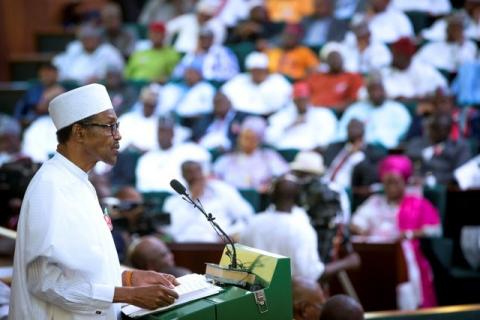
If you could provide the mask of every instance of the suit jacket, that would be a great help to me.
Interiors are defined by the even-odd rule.
[[[434,153],[431,157],[426,157],[424,150],[428,147],[433,147],[426,137],[419,137],[411,140],[406,147],[406,153],[412,160],[416,164],[420,165],[420,172],[423,176],[430,171],[436,179],[437,183],[447,184],[455,181],[453,173],[456,168],[468,161],[471,157],[471,150],[469,144],[464,139],[453,140],[449,139],[444,142],[441,152],[437,154]]]

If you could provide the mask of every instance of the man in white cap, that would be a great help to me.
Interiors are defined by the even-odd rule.
[[[111,234],[107,212],[103,213],[93,186],[88,179],[88,173],[99,160],[114,165],[118,154],[120,136],[117,119],[105,87],[98,84],[91,84],[62,94],[50,102],[49,112],[57,130],[58,147],[54,156],[43,164],[30,183],[23,201],[17,233],[10,311],[9,319],[117,319],[119,315],[119,305],[114,303],[128,303],[147,308],[155,308],[173,303],[178,294],[172,289],[177,282],[173,276],[154,272],[134,270],[121,272],[117,254]]]
[[[239,74],[228,81],[222,86],[223,93],[231,100],[233,108],[237,111],[249,114],[267,116],[287,106],[290,101],[292,90],[292,86],[283,75],[276,73],[269,73],[268,68],[269,60],[266,54],[259,52],[252,52],[245,58],[245,65],[249,72]]]

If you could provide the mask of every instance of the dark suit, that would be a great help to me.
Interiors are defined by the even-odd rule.
[[[442,151],[438,154],[434,154],[429,160],[425,160],[422,155],[423,150],[431,145],[427,138],[423,137],[419,137],[411,140],[406,146],[406,153],[412,160],[416,164],[420,164],[420,172],[423,176],[430,171],[435,177],[437,182],[443,184],[454,182],[453,171],[471,158],[471,153],[469,144],[465,140],[459,139],[455,141],[448,139],[444,144]]]

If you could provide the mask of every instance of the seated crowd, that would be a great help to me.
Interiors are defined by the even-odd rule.
[[[467,81],[461,70],[466,65],[480,64],[478,44],[480,40],[479,1],[467,0],[462,8],[453,8],[449,0],[427,1],[378,0],[354,1],[311,0],[307,1],[227,1],[221,6],[214,0],[183,1],[177,6],[170,1],[147,1],[138,21],[148,30],[145,40],[122,23],[122,9],[114,2],[103,7],[99,16],[77,25],[77,39],[38,71],[38,77],[10,115],[0,114],[0,170],[6,171],[44,162],[57,148],[55,129],[46,109],[52,98],[74,86],[97,82],[105,84],[119,119],[121,136],[119,157],[116,166],[97,165],[90,176],[102,203],[112,208],[114,221],[119,231],[113,233],[121,259],[135,267],[182,275],[190,271],[176,266],[165,242],[217,242],[221,240],[204,217],[171,190],[170,179],[182,181],[191,197],[199,200],[237,242],[291,257],[295,319],[319,319],[315,309],[326,300],[321,288],[332,274],[361,267],[358,255],[351,250],[334,248],[334,242],[350,233],[401,241],[410,279],[398,288],[398,308],[414,309],[436,305],[431,266],[419,247],[420,236],[440,236],[443,226],[437,209],[421,195],[422,187],[440,184],[464,189],[480,186],[480,170],[476,159],[480,133],[479,101],[465,104],[459,82]],[[343,305],[352,319],[361,319],[362,308],[341,295],[323,305],[324,312],[335,313],[335,305]],[[2,224],[15,229],[21,193],[13,189],[9,200],[0,204],[12,216]],[[424,12],[432,22],[416,31],[406,13],[410,11]],[[360,190],[362,203],[353,205],[351,194]],[[478,81],[479,73],[470,76]]]

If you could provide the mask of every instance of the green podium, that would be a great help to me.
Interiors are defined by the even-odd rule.
[[[234,286],[225,286],[223,291],[215,295],[191,302],[170,310],[142,317],[142,320],[230,320],[293,320],[292,307],[290,258],[241,245],[235,245],[238,264],[247,269],[256,276],[256,281],[263,289],[254,292]],[[225,247],[220,263],[221,266],[229,266],[230,260]]]

